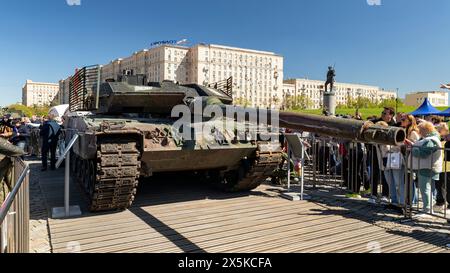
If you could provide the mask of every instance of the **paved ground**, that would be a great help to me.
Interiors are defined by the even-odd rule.
[[[39,164],[31,163],[31,205],[32,213],[31,252],[251,252],[447,252],[446,244],[450,242],[450,229],[445,220],[439,219],[416,221],[406,220],[396,213],[381,206],[369,204],[365,199],[346,199],[342,192],[331,188],[322,188],[310,192],[313,199],[308,202],[290,202],[279,197],[280,188],[266,185],[249,194],[225,194],[212,190],[208,186],[197,183],[192,184],[183,177],[171,177],[155,183],[141,183],[136,201],[131,209],[123,212],[91,214],[86,210],[86,199],[76,184],[71,186],[71,203],[80,205],[84,216],[70,219],[48,219],[48,213],[52,207],[63,206],[63,180],[64,170],[41,173]]]
[[[40,162],[31,160],[27,162],[30,166],[31,171],[30,172],[30,252],[35,253],[50,253],[51,249],[48,225],[48,214],[46,202],[40,186],[40,180],[46,176],[52,176],[56,174],[51,172],[45,173],[40,173]]]

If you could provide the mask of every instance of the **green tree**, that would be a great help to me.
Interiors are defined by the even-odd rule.
[[[280,100],[278,97],[273,97],[271,100],[270,104],[271,108],[273,106],[279,105],[278,104]]]
[[[31,108],[33,115],[39,116],[43,116],[47,115],[51,107],[50,106],[50,105],[41,106],[33,105]]]
[[[395,108],[397,104],[398,107],[404,107],[405,105],[403,101],[404,100],[398,99],[397,100],[394,98],[389,98],[391,99],[386,99],[382,101],[379,103],[378,107],[390,107]]]
[[[359,97],[356,101],[355,109],[356,108],[375,108],[379,106],[370,99],[365,97]]]
[[[49,105],[50,108],[53,107],[60,105],[59,101],[55,100],[53,100]]]
[[[288,110],[292,110],[296,108],[295,105],[296,107],[295,98],[292,96],[288,96],[287,98],[286,96],[284,103],[284,107]]]
[[[16,113],[20,115],[21,116],[30,117],[34,115],[39,116],[43,116],[47,115],[50,109],[49,105],[44,106],[40,106],[34,105],[32,107],[28,107],[24,105],[18,104],[14,104],[7,107],[6,106],[5,112],[10,113]]]
[[[347,97],[347,103],[346,108],[356,108],[357,104],[357,102],[348,92]]]
[[[304,94],[301,94],[301,95],[297,97],[297,101],[296,103],[299,108],[300,106],[300,109],[308,109],[312,108],[313,103],[312,102],[311,98]]]
[[[301,96],[297,96],[297,100],[295,101],[294,102],[294,108],[302,110],[311,109],[311,108],[313,104],[311,98],[304,94],[299,95]]]
[[[245,107],[247,107],[251,104],[250,103],[246,98],[237,98],[235,99],[234,100],[234,104],[240,106]]]
[[[296,97],[294,96],[288,96],[286,99],[285,103],[285,107],[289,110],[306,110],[312,108],[313,103],[312,102],[310,98],[307,95],[303,94]]]
[[[10,113],[16,113],[22,116],[31,117],[33,114],[33,110],[30,108],[24,105],[18,104],[14,104],[7,107],[8,108],[7,112]]]

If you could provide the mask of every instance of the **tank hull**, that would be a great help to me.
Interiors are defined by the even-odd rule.
[[[144,152],[141,160],[143,164],[141,175],[145,176],[149,176],[153,173],[164,172],[198,171],[213,169],[220,169],[224,170],[236,168],[239,164],[242,158],[248,157],[255,153],[256,149],[256,146],[249,146],[251,147],[228,148],[209,150],[184,150],[162,151],[152,151]]]
[[[76,155],[85,160],[91,160],[96,158],[98,147],[100,140],[105,138],[124,139],[134,139],[138,144],[138,149],[141,154],[140,161],[141,161],[140,176],[145,177],[151,176],[155,173],[168,172],[197,171],[214,169],[229,170],[237,167],[242,159],[254,155],[258,145],[254,142],[231,144],[231,140],[226,144],[221,145],[217,143],[212,143],[198,139],[191,145],[182,146],[176,143],[172,136],[168,135],[166,131],[171,129],[173,122],[172,120],[163,120],[141,119],[140,121],[117,118],[111,118],[90,116],[88,117],[76,117],[69,119],[68,123],[73,132],[83,132],[80,136],[78,141],[74,146],[73,150]],[[125,122],[126,125],[121,128],[115,128],[101,129],[100,125],[106,121],[110,123],[116,123]],[[72,137],[68,134],[67,141]],[[157,132],[162,133],[159,137]]]
[[[128,208],[133,203],[140,177],[151,177],[157,173],[196,172],[202,174],[215,185],[225,191],[245,191],[255,189],[268,178],[278,166],[282,158],[281,145],[277,142],[263,142],[254,140],[234,141],[235,137],[229,132],[221,132],[224,138],[217,139],[217,132],[209,134],[196,134],[192,141],[181,139],[172,135],[175,120],[167,119],[131,118],[96,115],[91,114],[83,116],[75,115],[67,117],[65,127],[67,128],[66,141],[70,140],[75,133],[80,136],[73,147],[72,171],[77,175],[77,180],[84,188],[89,198],[91,211],[119,210]],[[223,123],[223,120],[213,122]],[[142,181],[152,181],[150,178]]]

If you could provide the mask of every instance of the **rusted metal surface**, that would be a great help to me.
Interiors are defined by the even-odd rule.
[[[231,173],[236,177],[230,177],[232,178],[222,180],[225,190],[232,192],[247,191],[252,190],[258,187],[268,179],[273,173],[275,169],[277,169],[282,159],[282,153],[281,149],[273,149],[273,145],[267,143],[259,142],[255,157],[248,158],[246,164],[241,164],[240,168],[235,172]]]
[[[378,144],[395,145],[401,144],[405,141],[406,135],[404,129],[396,127],[390,127],[386,128],[372,125],[365,128],[365,122],[352,119],[348,119],[315,115],[295,113],[285,112],[279,112],[279,122],[280,127],[304,131],[319,134],[319,135],[354,140],[362,142]]]
[[[3,138],[0,138],[0,155],[8,156],[11,157],[15,157],[24,155],[25,153],[23,150],[18,147],[13,145]]]
[[[280,112],[271,110],[254,108],[235,107],[230,110],[230,106],[217,104],[216,100],[204,106],[211,105],[219,105],[222,110],[222,114],[225,115],[229,112],[234,113],[234,117],[240,116],[248,119],[246,115],[251,116],[252,114],[257,115],[257,119],[261,124],[261,120],[270,125],[274,122],[278,122],[277,126],[281,128],[285,128],[318,134],[322,136],[326,136],[357,141],[367,143],[390,145],[398,145],[403,143],[407,137],[404,128],[394,127],[390,127],[386,128],[361,121],[353,119],[349,119],[309,114],[288,112]],[[191,103],[191,109],[195,105]]]
[[[90,210],[94,212],[108,210],[119,210],[128,208],[134,200],[138,183],[140,163],[140,154],[137,148],[136,142],[118,139],[104,139],[99,142],[96,160],[86,160],[76,156],[76,163],[75,167],[80,174],[80,169],[86,170],[86,174],[82,174],[78,175],[77,179],[84,189],[90,202]]]

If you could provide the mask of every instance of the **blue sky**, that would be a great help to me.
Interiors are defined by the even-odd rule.
[[[81,0],[81,6],[68,6],[65,0],[19,0],[5,1],[0,6],[0,105],[7,105],[21,100],[21,88],[26,80],[55,82],[73,73],[75,67],[108,62],[114,58],[126,56],[134,51],[147,47],[154,41],[187,38],[194,44],[201,42],[272,51],[285,56],[285,77],[307,77],[313,79],[323,79],[328,65],[336,63],[337,81],[371,84],[390,89],[400,88],[401,93],[419,90],[439,89],[439,83],[450,82],[450,0],[381,0],[381,6],[369,6],[366,0],[239,0],[216,1],[196,0],[192,1],[178,0],[167,1],[145,0]]]

